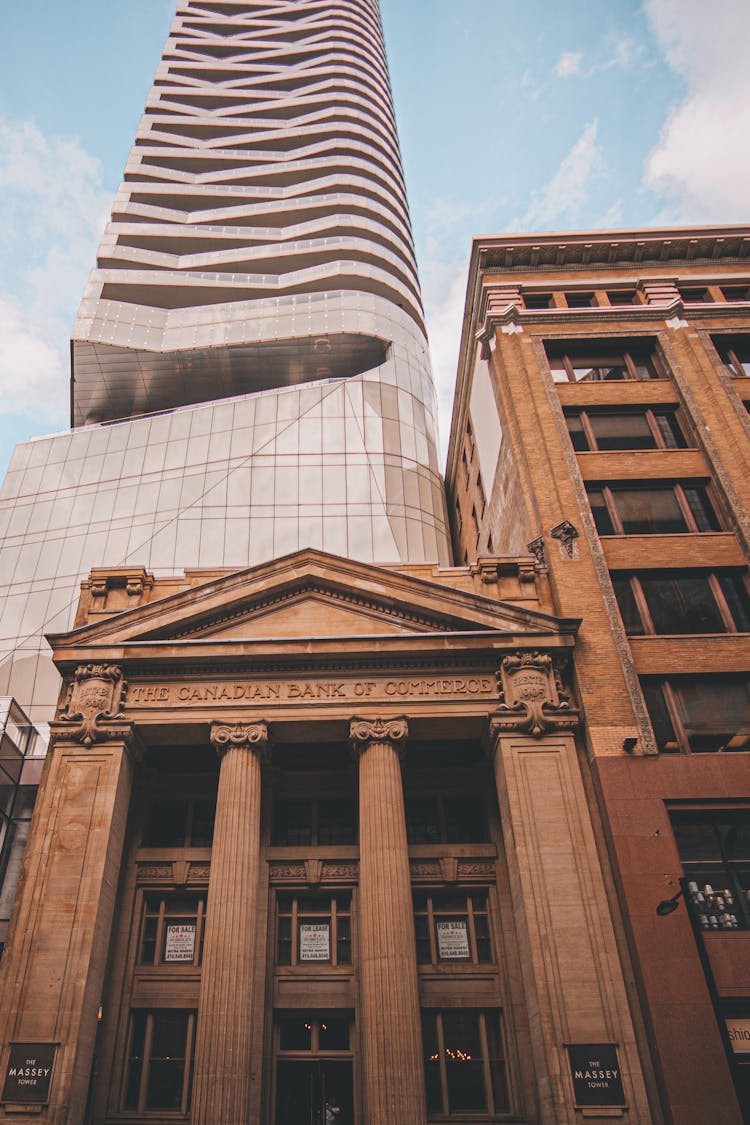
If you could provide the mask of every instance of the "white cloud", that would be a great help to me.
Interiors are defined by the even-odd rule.
[[[561,163],[551,180],[541,189],[535,193],[525,213],[511,225],[513,230],[538,230],[551,229],[556,225],[572,222],[587,197],[592,179],[602,170],[603,164],[601,150],[597,140],[598,120],[594,119],[586,124],[581,135]]]
[[[554,75],[559,78],[565,78],[579,75],[583,72],[581,66],[582,60],[582,52],[578,51],[569,51],[563,53],[553,68]]]
[[[110,194],[102,189],[100,162],[85,151],[77,139],[44,135],[33,122],[17,121],[0,116],[0,205],[5,219],[0,234],[0,275],[4,278],[0,292],[0,411],[39,415],[44,419],[64,419],[67,412],[68,343],[77,307],[109,210]]]
[[[19,302],[10,297],[0,294],[0,414],[32,414],[44,421],[65,419],[67,413],[68,383],[59,349],[44,338],[35,324],[26,317]]]
[[[667,118],[658,142],[647,158],[644,179],[665,201],[663,220],[675,222],[719,222],[746,221],[750,216],[750,201],[747,185],[750,180],[750,74],[746,61],[747,45],[750,40],[750,5],[731,0],[716,0],[708,6],[703,0],[646,0],[645,9],[655,36],[671,68],[681,75],[687,85],[684,97]]]
[[[444,459],[447,450],[455,385],[467,281],[468,261],[462,260],[450,263],[426,262],[422,271],[426,318],[433,372],[438,396],[438,410],[441,451]]]

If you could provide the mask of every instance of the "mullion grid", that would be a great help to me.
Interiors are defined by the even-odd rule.
[[[659,635],[656,630],[639,574],[631,574],[626,576],[646,635]],[[710,588],[727,633],[739,633],[737,625],[733,617],[718,577],[713,571],[704,575]]]

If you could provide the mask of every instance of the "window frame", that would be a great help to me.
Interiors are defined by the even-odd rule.
[[[629,636],[715,635],[709,630],[692,633],[658,632],[655,627],[650,607],[642,583],[643,578],[660,579],[687,577],[695,578],[704,577],[708,584],[724,626],[723,635],[728,633],[736,635],[746,632],[738,628],[720,581],[721,577],[737,578],[750,598],[750,592],[747,588],[747,580],[744,574],[735,572],[722,574],[712,571],[698,571],[669,570],[660,572],[619,572],[612,575],[613,585],[616,579],[628,582],[643,629],[642,633],[628,633]],[[623,622],[625,622],[619,600],[615,591]]]
[[[433,888],[414,888],[412,897],[415,926],[417,965],[426,969],[459,967],[472,969],[494,965],[497,961],[491,923],[490,889],[486,887],[443,887]],[[440,958],[437,925],[445,916],[450,916],[450,920],[466,921],[469,952],[468,958]],[[420,958],[420,942],[424,943],[425,939],[419,936],[419,919],[424,919],[427,935],[426,939],[429,949],[429,959]],[[440,905],[440,898],[458,898],[461,895],[465,901],[465,909],[450,908]],[[485,936],[477,936],[477,919],[484,919]],[[482,957],[480,953],[480,941],[488,944],[488,957]],[[477,908],[472,898],[483,896],[483,909]],[[423,908],[417,907],[417,900],[421,897],[426,900]]]
[[[431,847],[450,848],[466,844],[482,845],[490,842],[490,822],[485,801],[481,792],[476,790],[451,793],[429,789],[422,790],[416,787],[405,792],[405,801],[407,840],[409,847]],[[482,832],[475,834],[482,839],[450,840],[448,829],[450,817],[446,808],[446,801],[460,800],[476,802],[477,812],[481,814]],[[412,801],[435,801],[436,818],[433,822],[437,830],[438,839],[432,840],[416,841],[411,838],[409,807]]]
[[[687,449],[693,447],[678,414],[678,408],[660,407],[643,407],[637,410],[610,408],[601,410],[584,408],[566,409],[564,415],[567,427],[568,419],[579,418],[584,435],[588,445],[587,450],[577,450],[574,446],[575,452],[621,452]],[[600,450],[592,418],[601,417],[630,417],[644,418],[654,439],[654,446],[626,447],[620,450]],[[662,417],[669,420],[685,444],[672,446],[666,443],[663,432],[658,420]]]
[[[149,1116],[177,1115],[186,1116],[190,1112],[192,1091],[193,1068],[197,1014],[195,1008],[153,1008],[133,1007],[130,1011],[128,1022],[127,1045],[120,1102],[123,1112]],[[187,1015],[185,1038],[185,1053],[181,1061],[183,1065],[181,1105],[179,1110],[148,1106],[146,1102],[151,1071],[153,1062],[154,1024],[157,1016],[176,1013]],[[134,1060],[133,1045],[137,1017],[141,1012],[145,1015],[144,1043],[136,1106],[128,1105],[128,1093],[131,1065]]]
[[[422,1043],[423,1065],[428,1104],[428,1120],[466,1119],[475,1117],[490,1118],[509,1115],[512,1109],[508,1069],[507,1048],[504,1031],[503,1010],[480,1008],[422,1008]],[[482,1054],[481,1063],[482,1083],[485,1108],[480,1110],[451,1109],[449,1076],[446,1045],[445,1018],[457,1013],[475,1018],[479,1042]],[[429,1096],[428,1065],[432,1062],[437,1062],[441,1108],[437,1110],[429,1108]],[[499,1064],[506,1095],[505,1105],[496,1105],[492,1068],[492,1063]],[[493,1055],[490,1049],[492,1036],[488,1028],[489,1020],[494,1021],[494,1037],[501,1054]],[[428,1042],[433,1042],[437,1049],[437,1058],[433,1055],[427,1058]],[[432,1024],[428,1033],[428,1021]]]
[[[316,891],[277,888],[275,894],[275,933],[273,963],[276,970],[289,970],[310,969],[318,971],[322,968],[351,970],[354,960],[352,890],[344,888],[320,888]],[[299,955],[300,939],[300,928],[305,918],[326,921],[329,927],[329,958],[325,960],[301,960]],[[328,912],[300,910],[300,906],[304,901],[327,898],[329,903]],[[280,954],[282,939],[289,948],[289,960],[282,960]],[[289,938],[282,938],[282,922],[289,919]],[[348,959],[340,959],[340,944],[348,944]],[[291,910],[282,912],[281,903],[287,898],[291,900]],[[338,899],[348,899],[348,907],[341,909]],[[348,931],[347,937],[340,932],[342,921]]]
[[[555,384],[574,384],[613,381],[648,381],[666,378],[663,364],[654,346],[636,339],[628,346],[627,340],[609,340],[605,337],[594,342],[601,345],[601,351],[595,351],[590,341],[569,340],[570,347],[563,351],[563,343],[560,339],[545,341],[545,349],[551,376]],[[623,366],[626,372],[622,378],[607,379],[598,375],[592,378],[576,379],[574,369],[590,361],[590,370],[603,370],[617,366]],[[647,368],[648,374],[643,378],[638,372],[638,366]],[[555,372],[563,371],[566,378],[555,378]],[[552,355],[548,345],[553,345]]]
[[[722,365],[731,378],[742,379],[750,379],[750,334],[745,335],[739,334],[725,335],[711,335],[711,341],[717,352]],[[740,359],[740,350],[746,349],[748,354],[746,360]]]
[[[656,677],[648,676],[643,678],[644,697],[647,689],[655,689],[660,692],[662,703],[671,726],[675,741],[675,750],[659,749],[659,754],[697,754],[701,756],[709,754],[750,752],[750,744],[747,748],[728,749],[724,746],[709,750],[699,750],[691,748],[690,739],[682,719],[678,698],[679,690],[685,680],[694,681],[715,682],[716,677]],[[739,683],[750,687],[750,676],[729,678],[722,676],[719,680],[724,683]],[[646,697],[647,712],[653,729],[653,721]]]
[[[739,823],[742,816],[750,829],[750,808],[683,810],[673,808],[669,810],[675,842],[683,871],[683,882],[686,889],[686,901],[688,908],[702,930],[750,930],[750,878],[748,888],[744,887],[736,868],[743,866],[750,868],[750,855],[746,858],[728,856],[719,826],[730,826],[733,819]],[[717,857],[702,864],[700,860],[686,859],[680,850],[676,829],[693,825],[703,827],[710,825],[714,830],[714,837],[718,847]],[[702,866],[715,868],[722,867],[727,884],[722,890],[729,890],[735,902],[730,902],[715,888],[711,894],[706,894],[707,885],[714,886],[713,877],[710,884],[700,881],[699,871]],[[722,909],[728,917],[723,920],[719,913]],[[712,925],[709,920],[712,915],[718,924]],[[730,918],[733,914],[738,925],[732,924]],[[698,891],[694,890],[690,883],[697,883]],[[718,895],[725,900],[716,902]]]
[[[191,848],[210,849],[213,845],[213,836],[215,828],[216,793],[210,797],[195,795],[187,795],[165,798],[153,793],[142,827],[140,846],[145,849],[168,850],[174,851]],[[151,830],[155,820],[155,810],[161,804],[186,805],[185,827],[181,843],[156,843],[148,842]],[[207,843],[195,843],[193,834],[196,822],[196,806],[200,804],[213,804],[213,817],[211,831],[211,841]]]
[[[594,491],[601,492],[613,532],[596,531],[600,536],[613,535],[664,535],[687,534],[714,534],[725,529],[726,522],[721,511],[716,504],[710,488],[710,482],[699,480],[687,484],[680,481],[662,480],[634,481],[606,481],[602,482],[584,481],[588,497]],[[686,525],[682,531],[665,532],[661,531],[626,531],[614,496],[627,491],[639,492],[661,491],[667,489],[673,489],[679,510]],[[686,495],[686,489],[702,489],[708,508],[707,515],[719,526],[702,531],[698,526],[693,512]],[[596,526],[596,520],[592,509],[592,517]]]
[[[153,890],[144,888],[136,958],[138,971],[145,969],[171,970],[175,967],[183,971],[187,968],[199,968],[202,962],[203,944],[205,933],[207,890],[199,890],[182,892],[178,890]],[[182,961],[167,961],[164,956],[166,947],[167,929],[171,918],[185,919],[189,917],[195,920],[195,937],[193,958],[192,962]],[[169,912],[168,907],[169,900],[192,897],[197,900],[195,914],[185,911]],[[147,940],[146,934],[149,920],[156,918],[156,927],[154,937],[154,960],[144,960],[144,946]],[[155,912],[149,909],[149,899],[160,901]]]
[[[273,848],[300,848],[317,847],[328,848],[353,847],[357,845],[358,837],[358,822],[356,796],[345,794],[314,793],[310,794],[286,793],[274,793],[269,846]],[[310,805],[311,817],[311,836],[309,841],[279,843],[276,833],[279,821],[279,806],[283,803],[297,803]],[[351,808],[351,839],[345,843],[321,842],[321,805],[325,802],[338,802]]]

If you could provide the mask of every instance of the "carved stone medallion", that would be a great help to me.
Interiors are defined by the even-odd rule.
[[[556,677],[551,655],[534,651],[505,656],[497,675],[500,692],[500,703],[497,710],[491,718],[493,729],[501,731],[517,731],[537,737],[554,730],[572,730],[578,723],[577,713],[571,709],[567,697],[562,691]]]
[[[103,720],[113,720],[123,718],[120,708],[123,691],[126,686],[121,667],[110,664],[87,664],[77,667],[69,692],[66,704],[59,716],[62,722],[79,722],[78,728],[72,732],[72,737],[88,746],[106,737],[108,732],[98,724]]]

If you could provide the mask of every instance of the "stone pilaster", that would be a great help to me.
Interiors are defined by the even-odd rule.
[[[351,721],[350,738],[359,758],[359,811],[360,866],[359,907],[361,1014],[361,1040],[364,1072],[365,1121],[393,1125],[420,1125],[426,1120],[419,998],[412,901],[400,756],[408,731],[406,720],[355,719]]]
[[[247,1122],[250,1087],[253,1013],[262,1012],[262,1004],[254,1004],[253,989],[257,886],[259,874],[261,787],[261,759],[268,749],[268,728],[264,722],[232,725],[212,723],[211,742],[221,757],[216,816],[209,886],[196,1041],[192,1120],[193,1125],[243,1125]]]
[[[24,874],[11,925],[11,939],[4,953],[0,978],[0,1069],[5,1072],[10,1042],[57,1044],[48,1105],[40,1108],[34,1120],[57,1125],[81,1125],[84,1116],[106,966],[138,744],[129,723],[101,723],[103,714],[113,718],[111,704],[114,676],[98,676],[99,666],[90,666],[78,679],[83,701],[96,694],[96,720],[75,729],[69,722],[54,724],[44,779],[35,808],[32,832],[24,861]],[[12,1106],[0,1106],[0,1121],[18,1121]],[[80,719],[86,713],[85,701],[76,712]]]
[[[506,699],[490,723],[490,740],[512,897],[538,1092],[540,1125],[574,1125],[578,1120],[565,1043],[616,1043],[627,1102],[627,1121],[646,1125],[651,1119],[618,950],[574,740],[569,732],[575,717],[556,693],[550,667],[538,659],[523,662],[507,657],[503,667]]]

